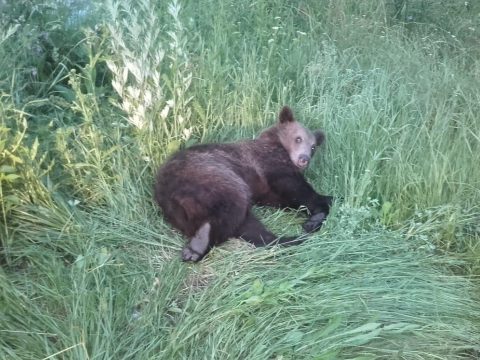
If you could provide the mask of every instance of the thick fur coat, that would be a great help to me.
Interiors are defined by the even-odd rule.
[[[215,245],[222,243],[231,237],[239,237],[258,246],[262,246],[276,242],[281,243],[298,243],[303,240],[297,238],[277,237],[265,228],[263,224],[254,216],[251,210],[252,204],[288,208],[298,208],[305,205],[311,215],[304,225],[306,232],[317,230],[328,215],[332,197],[319,195],[304,178],[303,171],[308,165],[316,149],[325,139],[322,131],[311,132],[294,119],[292,111],[285,106],[280,113],[278,123],[260,134],[256,139],[234,143],[197,145],[178,152],[171,157],[160,169],[157,175],[155,187],[155,198],[162,211],[165,218],[171,225],[182,232],[189,240],[182,252],[182,258],[187,261],[198,261]]]

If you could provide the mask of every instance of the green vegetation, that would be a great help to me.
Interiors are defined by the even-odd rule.
[[[89,1],[0,1],[0,359],[472,359],[480,357],[480,163],[480,2],[427,0],[362,1],[212,0],[166,2],[113,0],[95,6]],[[276,114],[284,103],[293,107],[298,117],[310,127],[325,129],[328,143],[306,174],[317,189],[338,199],[324,228],[301,247],[253,249],[238,239],[214,249],[201,264],[183,264],[178,256],[184,240],[159,217],[151,196],[155,170],[173,150],[196,143],[250,138],[274,122]],[[263,221],[278,234],[299,233],[301,216],[271,209],[257,209]]]

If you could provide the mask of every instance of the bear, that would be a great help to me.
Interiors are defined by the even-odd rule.
[[[201,260],[213,246],[223,243],[229,238],[242,238],[258,247],[276,243],[283,245],[290,245],[302,243],[306,237],[278,237],[268,230],[252,213],[252,205],[297,209],[303,206],[308,209],[309,217],[302,227],[308,233],[318,230],[329,213],[332,197],[318,194],[306,180],[303,173],[309,164],[318,146],[324,142],[325,136],[322,131],[311,132],[295,119],[291,109],[287,105],[280,110],[277,124],[263,131],[256,139],[231,143],[201,144],[178,151],[158,169],[154,189],[154,197],[166,220],[189,239],[182,251],[182,260],[195,262]]]

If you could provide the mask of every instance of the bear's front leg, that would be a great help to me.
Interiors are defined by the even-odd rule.
[[[241,238],[253,244],[257,247],[261,247],[266,246],[273,244],[277,244],[285,246],[296,245],[302,243],[305,239],[301,237],[286,237],[282,236],[278,237],[265,228],[265,227],[249,210],[245,219],[243,223],[239,227],[236,232],[236,236]]]
[[[301,174],[298,173],[290,174],[277,175],[271,177],[270,186],[280,199],[283,207],[297,208],[304,206],[308,209],[310,216],[308,220],[304,223],[303,228],[307,233],[318,231],[329,213],[330,207],[333,201],[333,197],[321,195],[317,193]]]
[[[308,233],[314,232],[320,229],[324,221],[329,213],[329,209],[333,202],[333,197],[320,195],[316,194],[321,198],[318,204],[322,204],[311,211],[311,215],[307,221],[302,225],[303,229]]]
[[[323,212],[321,212],[311,216],[302,226],[302,227],[306,233],[311,233],[316,231],[320,229],[323,224],[323,223],[326,218],[327,214]]]

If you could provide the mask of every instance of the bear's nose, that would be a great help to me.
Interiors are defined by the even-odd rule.
[[[307,155],[300,155],[298,160],[298,164],[303,167],[307,165],[308,165],[309,161],[310,161],[310,157]]]

